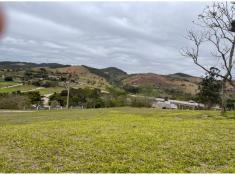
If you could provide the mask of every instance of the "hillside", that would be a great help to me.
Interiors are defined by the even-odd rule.
[[[87,68],[90,72],[102,77],[106,79],[110,84],[114,84],[115,85],[120,84],[121,79],[126,78],[128,74],[122,70],[115,67],[110,67],[102,69],[99,69],[90,67],[83,65],[83,67]]]
[[[169,93],[169,91],[179,91],[176,93],[184,93],[193,95],[197,94],[198,84],[201,80],[201,78],[181,73],[172,74],[168,75],[161,75],[152,73],[134,74],[128,74],[125,72],[117,68],[113,67],[101,69],[94,68],[86,66],[82,66],[86,68],[91,72],[106,79],[110,84],[116,85],[120,87],[127,85],[134,86],[144,86],[151,85],[154,87],[152,88],[157,88],[163,91],[168,91],[164,93]]]
[[[136,74],[130,75],[126,78],[123,81],[124,84],[139,86],[144,85],[152,85],[157,87],[161,89],[165,89],[169,90],[170,89],[177,90],[194,95],[196,94],[198,88],[198,84],[197,84],[195,79],[190,77],[190,78],[185,79],[182,77],[177,76],[173,77],[172,75],[161,75],[150,73],[146,73],[148,74]],[[199,82],[199,77],[197,81]]]
[[[169,74],[168,77],[170,77],[174,79],[178,79],[191,82],[196,83],[200,83],[200,82],[202,78],[197,77],[182,73],[176,73],[174,74]]]
[[[29,91],[38,91],[42,94],[50,94],[55,92],[59,92],[64,89],[64,80],[69,73],[73,75],[72,80],[71,87],[76,88],[98,88],[104,90],[111,85],[102,77],[92,73],[89,70],[82,66],[72,66],[64,65],[53,63],[48,64],[42,63],[42,64],[14,62],[4,62],[0,64],[0,93],[6,93],[6,92],[10,93],[18,91],[24,92]],[[4,81],[6,77],[11,77],[13,81],[17,86],[12,86]]]
[[[111,67],[99,69],[83,65],[77,65],[73,66],[54,63],[41,63],[41,64],[21,62],[11,62],[5,61],[0,63],[0,81],[2,81],[4,87],[4,79],[7,77],[12,77],[15,83],[23,83],[25,86],[10,88],[1,87],[0,92],[13,92],[17,90],[26,91],[36,89],[40,89],[40,92],[47,93],[57,92],[63,89],[64,80],[68,74],[72,74],[72,88],[83,88],[87,87],[92,88],[98,88],[105,91],[111,86],[123,89],[129,93],[138,93],[142,95],[158,97],[159,96],[163,97],[166,96],[173,98],[190,99],[194,97],[197,92],[201,78],[182,73],[178,73],[167,75],[163,75],[152,73],[128,74],[124,71],[115,67]],[[124,87],[128,86],[127,89]]]
[[[51,69],[54,73],[69,73],[75,75],[75,79],[77,79],[79,83],[79,86],[82,86],[87,87],[85,86],[92,87],[97,87],[103,89],[104,89],[109,86],[110,86],[109,82],[104,78],[103,77],[96,74],[95,74],[88,69],[84,66],[68,66],[70,67],[65,67],[61,68]]]
[[[38,63],[22,62],[13,62],[7,61],[4,61],[0,62],[0,69],[25,69],[39,67],[57,68],[62,67],[66,67],[70,65],[64,65],[56,63],[42,63],[36,64]]]

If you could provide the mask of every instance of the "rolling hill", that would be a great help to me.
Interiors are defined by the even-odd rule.
[[[36,64],[38,63],[22,62],[15,62],[7,61],[4,61],[0,62],[0,69],[24,69],[38,67],[46,67],[53,68],[66,67],[70,65],[64,65],[56,63],[42,63]]]
[[[13,77],[14,81],[21,83],[25,83],[25,75],[29,74],[34,77],[29,77],[30,80],[55,81],[49,78],[54,78],[62,83],[61,77],[69,73],[73,75],[73,88],[80,87],[98,88],[106,91],[108,87],[115,86],[121,88],[127,85],[129,86],[140,87],[150,86],[154,89],[158,89],[159,92],[163,94],[174,93],[180,94],[183,96],[191,95],[193,96],[197,93],[198,85],[202,79],[198,77],[193,76],[182,73],[178,73],[166,75],[162,75],[153,73],[149,73],[129,74],[119,68],[113,67],[104,68],[100,69],[83,65],[76,65],[74,66],[58,64],[59,63],[40,63],[40,64],[24,62],[13,62],[5,61],[0,63],[0,81],[3,81],[4,77],[9,76]]]
[[[130,75],[122,81],[125,84],[137,86],[146,85],[151,85],[157,87],[161,89],[165,89],[169,90],[170,89],[177,90],[194,95],[196,94],[198,88],[198,84],[193,81],[191,81],[188,79],[186,79],[186,80],[181,77],[174,77],[166,75],[161,75],[150,73],[146,73],[148,74],[138,74]]]
[[[116,85],[120,84],[121,80],[126,77],[128,76],[128,74],[122,70],[115,67],[110,67],[102,69],[99,69],[90,67],[83,65],[83,67],[87,68],[91,73],[95,74],[104,78],[111,84]]]

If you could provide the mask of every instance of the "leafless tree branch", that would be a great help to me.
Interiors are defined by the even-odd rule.
[[[212,53],[210,54],[219,60],[217,61],[222,64],[220,68],[224,71],[217,71],[216,76],[222,78],[222,112],[226,110],[226,84],[228,83],[234,87],[235,87],[235,83],[234,83],[232,75],[232,71],[234,67],[235,61],[234,57],[235,45],[235,34],[234,36],[235,26],[235,8],[233,4],[225,2],[214,2],[211,6],[207,6],[202,13],[198,16],[198,20],[192,22],[202,29],[203,32],[199,32],[195,33],[195,32],[191,30],[187,32],[186,38],[193,43],[193,47],[189,48],[182,49],[181,53],[183,56],[190,57],[194,63],[205,71],[210,74],[210,69],[206,68],[208,67],[199,62],[199,56],[200,49],[204,43],[206,47],[211,46],[214,48]]]

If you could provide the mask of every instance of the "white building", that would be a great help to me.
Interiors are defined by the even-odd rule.
[[[203,104],[192,101],[187,101],[171,100],[166,100],[162,98],[155,98],[154,103],[153,101],[152,107],[163,109],[199,109],[204,108],[204,105]]]
[[[156,108],[165,109],[177,109],[178,108],[177,105],[174,104],[168,101],[154,101],[152,105],[152,107]]]

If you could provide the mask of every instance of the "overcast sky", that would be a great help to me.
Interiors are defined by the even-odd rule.
[[[184,37],[186,34],[186,29],[191,29],[192,20],[196,19],[198,14],[202,11],[206,4],[205,2],[11,2],[3,4],[7,15],[8,26],[4,37],[0,42],[0,61],[20,61],[35,62],[39,63],[44,62],[57,62],[55,63],[86,65],[101,68],[112,66],[120,68],[129,73],[150,72],[165,74],[180,72],[201,76],[203,72],[193,64],[191,59],[182,57],[179,50],[188,45],[188,41]],[[208,63],[212,60],[205,59],[204,63]]]

